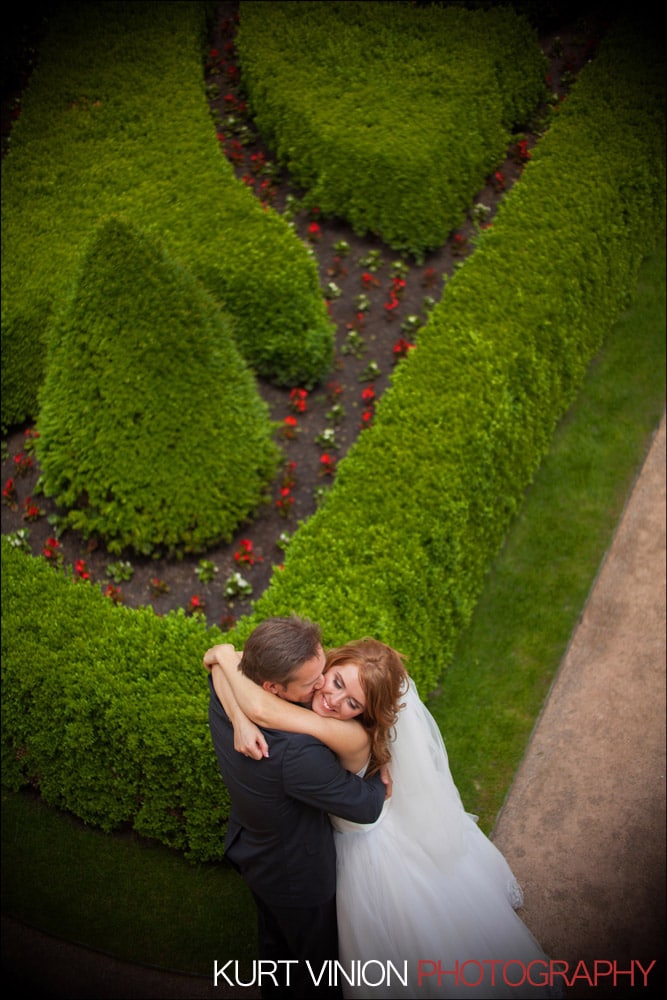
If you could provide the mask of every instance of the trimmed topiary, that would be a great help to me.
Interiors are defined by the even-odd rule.
[[[75,279],[83,255],[101,219],[117,215],[158,239],[170,256],[182,262],[234,319],[234,334],[241,354],[258,375],[278,385],[312,387],[326,375],[332,360],[334,331],[319,284],[316,260],[285,218],[262,204],[235,174],[222,151],[206,97],[202,60],[208,5],[192,0],[163,2],[56,4],[50,14],[35,67],[21,100],[21,116],[13,123],[8,155],[2,161],[2,227],[1,420],[4,429],[37,417],[37,397],[44,375],[47,324],[55,304]]]
[[[298,185],[306,190],[306,201],[326,215],[345,218],[358,234],[375,233],[392,247],[417,256],[444,243],[452,229],[460,225],[475,195],[503,158],[513,128],[523,125],[544,95],[546,63],[532,27],[509,7],[472,11],[460,5],[417,6],[403,2],[316,2],[277,0],[270,4],[246,0],[241,4],[238,46],[243,74],[259,130]]]
[[[39,421],[39,453],[45,495],[54,496],[65,511],[64,523],[84,534],[102,539],[112,553],[128,548],[140,554],[179,554],[202,551],[221,541],[229,541],[237,525],[256,509],[277,468],[278,450],[272,439],[272,425],[252,375],[235,347],[227,320],[202,286],[181,266],[173,262],[156,244],[117,218],[102,224],[85,256],[73,295],[52,323]]]

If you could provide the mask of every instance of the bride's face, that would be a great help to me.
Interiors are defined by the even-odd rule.
[[[324,685],[314,693],[312,704],[312,710],[323,717],[331,717],[344,720],[359,716],[365,707],[365,696],[359,680],[358,667],[353,663],[346,663],[333,666],[324,674]]]

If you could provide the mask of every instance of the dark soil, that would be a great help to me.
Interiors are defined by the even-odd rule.
[[[467,219],[443,246],[418,264],[404,259],[373,236],[358,238],[344,222],[324,219],[300,209],[293,218],[298,234],[316,253],[323,290],[333,281],[341,293],[329,299],[330,314],[336,325],[336,350],[332,369],[320,386],[306,395],[305,412],[294,412],[289,389],[279,389],[261,381],[260,389],[276,422],[294,416],[297,430],[291,440],[279,436],[286,460],[264,505],[253,520],[240,527],[231,543],[198,555],[176,560],[156,560],[124,553],[122,559],[131,564],[131,579],[114,579],[108,570],[120,561],[100,544],[90,543],[68,530],[59,539],[64,565],[84,573],[114,599],[133,607],[150,604],[159,615],[180,607],[190,610],[193,597],[201,604],[208,624],[230,628],[267,586],[272,573],[285,557],[280,535],[290,534],[315,511],[320,494],[330,486],[336,472],[326,472],[321,457],[326,454],[339,463],[368,422],[372,422],[374,406],[362,397],[365,390],[373,389],[376,403],[388,385],[398,356],[395,350],[401,338],[418,345],[419,335],[407,318],[416,317],[423,326],[430,306],[440,299],[446,280],[474,248],[473,206],[481,203],[489,208],[486,224],[491,223],[500,199],[520,178],[525,158],[516,142],[525,138],[528,151],[534,144],[547,109],[542,107],[508,151],[496,174],[476,196]],[[212,112],[217,118],[222,150],[233,162],[237,176],[252,185],[258,197],[282,212],[302,196],[283,171],[277,170],[243,110],[233,43],[237,3],[224,2],[212,27],[205,69]],[[2,506],[2,533],[12,534],[25,529],[30,550],[38,556],[56,531],[50,519],[58,513],[54,502],[39,495],[39,470],[35,461],[23,476],[17,475],[17,457],[25,456],[30,428],[15,428],[2,445],[2,484],[13,478],[16,490],[15,501]],[[581,65],[592,54],[594,21],[589,19],[542,39],[542,47],[551,58],[550,90],[563,100]],[[252,587],[252,595],[230,599],[224,595],[226,581],[237,570]],[[404,281],[395,309],[386,310],[397,268]],[[214,579],[201,583],[196,572],[202,558],[216,565]],[[294,499],[285,517],[278,506],[282,488]],[[335,448],[316,439],[329,427],[335,431]],[[242,561],[242,539],[250,543],[254,565]],[[155,577],[163,582],[166,592],[156,596],[150,584]],[[376,364],[379,373],[367,379],[364,374],[370,363]],[[346,241],[350,251],[342,256],[335,245]],[[360,312],[358,298],[365,294],[369,307]],[[25,516],[32,503],[37,509],[34,521]],[[378,266],[369,267],[368,254],[378,255]],[[309,229],[316,222],[320,237],[314,240]],[[18,108],[18,95],[11,94],[11,108]],[[229,122],[230,111],[239,124],[232,128]],[[349,349],[356,342],[357,354]]]

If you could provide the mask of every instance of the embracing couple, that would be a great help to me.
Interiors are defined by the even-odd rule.
[[[451,776],[442,736],[403,666],[401,654],[376,639],[364,639],[324,653],[319,626],[296,617],[266,619],[249,636],[242,655],[229,645],[213,646],[204,656],[211,692],[209,719],[214,748],[232,804],[225,845],[226,856],[250,887],[258,910],[259,958],[276,962],[277,985],[263,977],[262,996],[374,998],[552,996],[550,989],[535,973],[516,985],[522,968],[536,970],[549,961],[516,913],[522,894],[506,861],[465,811]],[[320,974],[328,963],[339,975]],[[465,979],[454,972],[467,962]],[[511,978],[503,969],[512,962]]]

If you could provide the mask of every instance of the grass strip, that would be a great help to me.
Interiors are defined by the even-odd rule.
[[[558,427],[550,451],[537,474],[502,549],[493,564],[471,622],[458,641],[456,654],[438,692],[429,704],[447,743],[452,771],[467,809],[479,815],[482,829],[490,830],[517,768],[545,698],[585,604],[665,406],[665,250],[660,244],[640,271],[636,299],[614,327],[603,348],[590,367],[582,391]]]

